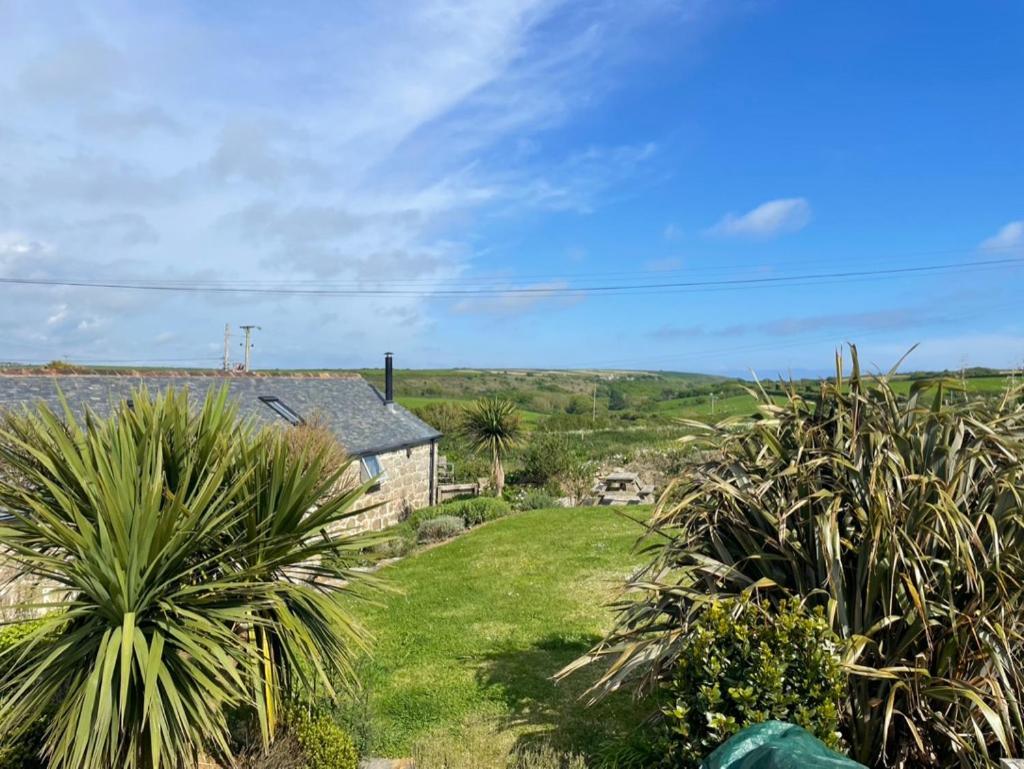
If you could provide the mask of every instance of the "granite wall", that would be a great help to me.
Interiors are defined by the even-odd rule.
[[[381,481],[379,488],[368,493],[365,498],[366,504],[380,504],[376,508],[346,521],[345,528],[358,531],[381,530],[398,523],[413,511],[436,503],[437,486],[436,482],[437,448],[436,441],[418,446],[377,455],[382,469],[386,477]],[[342,483],[359,483],[359,463],[355,462]]]

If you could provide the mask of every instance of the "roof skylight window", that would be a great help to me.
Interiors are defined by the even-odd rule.
[[[259,400],[269,407],[276,413],[291,424],[297,426],[304,423],[303,418],[296,412],[275,396],[259,396]]]

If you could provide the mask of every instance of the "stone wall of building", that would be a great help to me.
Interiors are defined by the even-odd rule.
[[[0,560],[0,618],[0,622],[13,622],[30,618],[37,615],[38,611],[23,608],[27,605],[39,603],[61,597],[54,594],[57,589],[56,583],[48,583],[33,579],[10,579],[17,573],[13,567]],[[0,552],[0,559],[5,558]]]
[[[364,499],[365,504],[380,504],[376,508],[346,521],[344,528],[356,531],[380,530],[399,523],[412,511],[431,505],[436,501],[436,476],[437,454],[436,442],[376,455],[386,477],[380,484],[380,488],[368,493]],[[359,483],[359,462],[355,461],[342,483]]]

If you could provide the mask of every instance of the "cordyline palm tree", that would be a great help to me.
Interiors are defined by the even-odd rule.
[[[226,389],[208,396],[198,410],[191,409],[184,391],[151,398],[143,389],[105,421],[88,414],[81,422],[66,408],[62,416],[41,405],[36,412],[7,418],[0,433],[0,544],[18,579],[42,579],[54,586],[47,599],[31,608],[44,612],[38,629],[7,652],[0,687],[0,731],[8,740],[44,715],[48,723],[43,751],[52,769],[192,768],[202,753],[229,758],[228,711],[242,709],[255,712],[265,743],[272,739],[284,696],[316,681],[327,691],[351,679],[351,656],[366,637],[336,599],[364,579],[346,568],[346,554],[366,543],[336,534],[336,523],[353,514],[365,487],[336,490],[336,480],[345,468],[324,472],[324,452],[295,451],[279,432],[254,432],[227,400]]]
[[[518,442],[521,434],[520,416],[514,403],[500,398],[484,398],[467,407],[463,420],[462,429],[476,452],[485,451],[490,454],[492,466],[492,478],[497,496],[501,496],[504,485],[504,473],[502,460]]]

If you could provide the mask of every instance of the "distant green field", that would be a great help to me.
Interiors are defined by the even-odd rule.
[[[728,417],[755,413],[757,409],[757,401],[748,394],[742,394],[729,397],[712,399],[708,397],[684,399],[665,401],[656,404],[656,412],[662,415],[677,418],[714,421]]]
[[[989,377],[975,377],[962,380],[966,386],[967,392],[985,395],[996,395],[1004,392],[1009,383],[1009,377],[997,376]],[[902,393],[908,393],[916,380],[906,379],[901,379],[893,382],[894,389]],[[953,375],[950,380],[959,383],[959,379]]]
[[[474,401],[470,398],[405,396],[397,398],[398,402],[403,406],[410,409],[414,409],[433,404],[442,403],[449,403],[454,405],[463,407]],[[520,409],[519,413],[524,423],[528,425],[534,424],[546,415],[539,412]]]
[[[757,409],[756,399],[744,391],[754,383],[742,380],[705,374],[655,371],[518,369],[399,369],[395,369],[395,393],[400,404],[413,409],[431,404],[446,403],[462,406],[480,397],[500,397],[515,403],[529,432],[547,419],[547,428],[561,431],[598,430],[603,434],[592,437],[595,444],[611,446],[614,435],[622,436],[622,449],[642,446],[645,439],[637,437],[639,428],[651,428],[650,440],[661,443],[661,431],[686,429],[674,424],[676,420],[717,421],[726,418],[753,415]],[[969,396],[996,396],[1005,389],[1011,378],[991,368],[967,368],[963,374]],[[820,381],[809,379],[792,382],[765,379],[762,386],[781,402],[783,392],[793,385],[803,394],[814,394]],[[384,375],[383,369],[363,369],[349,372],[299,371],[259,371],[261,375],[315,375],[325,373],[356,373],[383,391]],[[907,393],[922,376],[943,377],[958,383],[962,375],[958,370],[924,375],[909,373],[897,374],[892,381],[897,392]],[[144,369],[98,368],[76,367],[74,371],[137,372]],[[964,397],[951,393],[950,398]],[[165,370],[149,369],[154,373]]]
[[[475,398],[491,395],[508,398],[518,404],[525,423],[532,428],[545,417],[565,414],[575,408],[580,428],[587,429],[594,404],[594,388],[597,387],[596,414],[607,430],[620,420],[635,427],[639,421],[663,426],[677,419],[716,421],[730,417],[754,415],[757,410],[757,400],[743,389],[753,383],[692,375],[674,375],[655,373],[620,374],[595,380],[594,373],[566,372],[416,372],[403,372],[395,389],[411,393],[399,396],[399,402],[411,408],[442,402],[464,405]],[[1006,388],[1009,378],[1001,376],[977,376],[965,378],[968,393],[975,395],[996,395]],[[763,382],[778,403],[785,401],[781,393],[791,383]],[[898,392],[908,393],[917,379],[895,378],[892,383]],[[793,383],[801,392],[814,393],[819,385],[815,380],[803,380]],[[612,410],[611,390],[619,390],[625,403],[625,408]],[[958,377],[947,375],[949,379],[959,382]],[[364,372],[371,380],[373,372]]]

